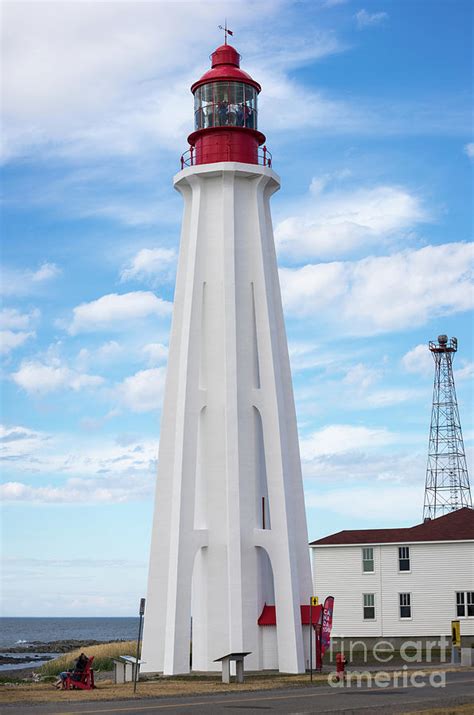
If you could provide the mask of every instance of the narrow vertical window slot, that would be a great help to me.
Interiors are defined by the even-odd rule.
[[[264,529],[271,529],[270,510],[268,491],[266,463],[262,419],[259,410],[254,407],[255,455],[255,481],[256,495],[257,527]]]
[[[203,282],[202,287],[201,310],[201,320],[200,343],[200,354],[199,358],[200,362],[199,377],[199,385],[201,389],[205,389],[207,386],[207,319],[206,314],[207,310],[206,291],[207,283]]]
[[[251,286],[252,314],[252,326],[253,334],[252,338],[253,348],[253,375],[254,387],[261,388],[260,377],[259,356],[258,347],[257,322],[256,317],[255,296],[254,285],[252,281]]]

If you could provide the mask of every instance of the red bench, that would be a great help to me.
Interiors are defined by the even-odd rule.
[[[92,669],[92,664],[94,659],[93,655],[88,661],[83,671],[79,671],[75,670],[71,672],[63,682],[63,689],[67,690],[70,689],[79,689],[90,690],[94,688],[94,672]]]

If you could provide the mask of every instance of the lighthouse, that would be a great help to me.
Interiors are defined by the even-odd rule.
[[[160,437],[158,468],[142,658],[142,671],[169,674],[219,670],[217,659],[231,653],[246,653],[246,669],[259,670],[271,667],[290,673],[304,672],[308,657],[302,615],[311,593],[310,561],[294,400],[271,219],[270,198],[281,186],[259,128],[258,97],[262,87],[240,67],[240,55],[228,42],[211,53],[212,68],[190,87],[194,97],[194,132],[188,137],[189,149],[181,159],[181,169],[174,178],[174,186],[183,197],[184,208]]]

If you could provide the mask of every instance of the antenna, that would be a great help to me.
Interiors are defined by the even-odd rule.
[[[452,363],[459,344],[454,336],[449,341],[447,335],[440,335],[437,342],[429,341],[429,349],[434,357],[435,367],[433,397],[424,502],[424,521],[464,507],[472,508],[472,499],[456,395]]]

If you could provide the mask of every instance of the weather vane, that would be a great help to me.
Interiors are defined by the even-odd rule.
[[[227,46],[227,39],[228,35],[233,36],[234,32],[227,28],[227,20],[225,20],[225,26],[219,25],[218,28],[224,31],[225,35],[225,43]]]

